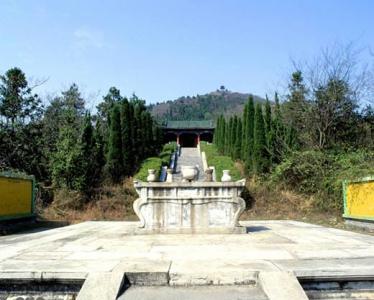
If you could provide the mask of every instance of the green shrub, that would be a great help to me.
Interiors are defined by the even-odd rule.
[[[162,165],[162,159],[158,157],[150,157],[146,159],[145,159],[141,165],[140,169],[134,177],[135,178],[141,181],[147,181],[148,171],[148,169],[155,169],[156,173],[156,178],[159,178]]]
[[[374,175],[374,152],[366,151],[343,152],[301,151],[293,153],[275,168],[270,178],[273,183],[285,185],[286,187],[299,192],[310,195],[315,195],[315,204],[317,208],[325,210],[337,210],[341,212],[343,207],[342,186],[343,180],[350,180],[368,176]]]
[[[165,144],[163,147],[158,157],[150,157],[144,160],[139,170],[135,176],[133,177],[135,178],[142,181],[146,181],[146,179],[148,175],[148,169],[155,169],[156,171],[156,177],[159,178],[162,165],[163,166],[169,166],[171,158],[171,156],[176,149],[176,142],[171,142],[173,143]]]
[[[235,164],[233,160],[228,156],[224,156],[220,155],[216,147],[212,144],[208,144],[205,142],[201,142],[200,146],[201,150],[205,152],[207,158],[207,162],[209,166],[213,166],[215,167],[216,175],[216,180],[220,182],[223,172],[223,170],[230,170],[230,174],[232,178],[232,180],[236,181],[241,179],[241,176],[239,171],[235,166]]]

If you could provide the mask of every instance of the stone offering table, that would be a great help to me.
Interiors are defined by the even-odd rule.
[[[141,222],[140,226],[145,232],[156,233],[246,233],[246,228],[240,226],[238,220],[245,208],[245,201],[239,196],[245,185],[245,180],[241,180],[236,182],[156,182],[148,183],[135,181],[134,185],[140,197],[133,204],[134,210]]]

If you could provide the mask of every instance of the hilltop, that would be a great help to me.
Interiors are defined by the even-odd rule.
[[[244,105],[251,94],[254,98],[255,102],[261,101],[265,101],[263,98],[249,93],[232,92],[222,87],[220,89],[203,95],[187,96],[180,97],[174,100],[171,100],[160,103],[150,105],[149,108],[153,117],[162,122],[166,120],[214,120],[218,118],[218,116],[222,114],[226,116],[234,115],[236,114],[241,115],[243,110]]]

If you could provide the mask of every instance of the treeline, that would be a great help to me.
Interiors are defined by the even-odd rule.
[[[273,101],[268,100],[263,104],[254,104],[253,99],[249,99],[242,114],[228,119],[221,116],[217,121],[214,142],[221,153],[243,162],[248,175],[261,175],[256,178],[267,179],[261,183],[271,185],[271,189],[283,187],[312,196],[313,204],[318,208],[330,210],[341,214],[342,204],[342,181],[374,175],[374,115],[373,102],[374,80],[365,63],[361,63],[358,51],[351,45],[324,50],[315,60],[300,65],[289,77],[288,90],[280,100],[276,92]]]
[[[289,85],[289,94],[287,94],[284,102],[280,104],[277,92],[272,103],[267,99],[264,105],[260,103],[254,104],[253,98],[249,97],[242,116],[234,116],[227,119],[222,116],[218,118],[213,141],[222,154],[230,156],[234,159],[243,161],[249,174],[264,174],[268,173],[295,151],[310,150],[343,152],[361,149],[371,150],[374,146],[374,109],[369,105],[360,110],[354,98],[350,97],[349,83],[342,80],[332,79],[327,82],[325,86],[320,85],[318,89],[314,91],[312,97],[308,100],[308,90],[304,82],[302,74],[300,70],[293,72]]]
[[[273,109],[268,98],[263,106],[261,103],[254,104],[253,97],[250,96],[248,101],[245,105],[242,117],[233,116],[226,120],[222,115],[218,118],[213,141],[221,153],[229,156],[236,160],[242,160],[245,164],[248,174],[254,173],[261,174],[269,172],[272,167],[281,161],[284,154],[289,151],[297,147],[295,133],[292,127],[285,125],[281,112],[278,95],[276,92],[274,99],[275,104]]]
[[[40,97],[34,93],[28,82],[24,73],[18,68],[12,68],[0,77],[0,170],[18,171],[34,175],[41,186],[48,187],[55,189],[63,188],[80,192],[89,198],[94,188],[99,186],[104,181],[116,183],[120,182],[122,178],[133,175],[145,158],[156,153],[160,150],[162,141],[161,130],[146,108],[145,102],[134,95],[129,99],[121,95],[119,90],[112,87],[97,108],[97,113],[93,116],[85,107],[85,101],[76,84],[72,84],[69,88],[58,96],[51,99],[49,104],[45,108]]]

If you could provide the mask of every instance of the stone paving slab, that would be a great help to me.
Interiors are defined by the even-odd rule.
[[[235,299],[246,300],[269,300],[260,288],[253,286],[223,286],[215,287],[211,286],[187,287],[143,287],[131,287],[117,300],[153,300],[157,299],[168,300],[192,300],[190,299],[199,300],[231,300]]]
[[[289,272],[300,278],[342,277],[353,278],[374,278],[374,236],[367,235],[310,224],[292,221],[246,221],[241,224],[247,227],[248,234],[207,234],[201,235],[179,234],[165,234],[145,235],[135,234],[138,222],[86,222],[70,226],[26,234],[17,234],[0,237],[0,279],[35,278],[53,279],[76,278],[83,279],[98,273],[113,273],[128,274],[131,280],[140,284],[145,281],[176,286],[196,284],[257,284],[260,272]]]

